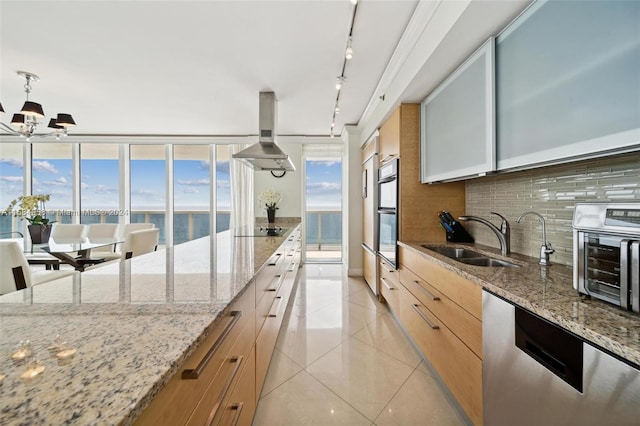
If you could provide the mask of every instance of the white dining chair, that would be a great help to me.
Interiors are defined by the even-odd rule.
[[[132,232],[140,230],[151,229],[153,229],[155,225],[152,223],[131,223],[123,225],[121,232],[121,236],[123,240],[126,240],[128,235]]]
[[[87,226],[83,224],[65,224],[55,223],[53,226],[50,238],[59,243],[64,242],[76,242],[81,240],[86,237],[87,233]]]
[[[61,278],[80,273],[72,270],[56,270],[52,271],[48,270],[36,271],[32,271],[29,266],[28,262],[19,244],[15,241],[4,241],[0,240],[0,271],[0,295],[8,293]]]
[[[117,224],[99,223],[101,224],[92,224],[88,225],[87,238],[92,242],[98,242],[110,239],[116,240],[118,236],[118,231],[119,225]],[[94,257],[104,257],[110,259],[120,258],[119,253],[116,253],[116,244],[92,249],[92,253],[99,254]]]
[[[131,232],[129,235],[122,248],[123,258],[127,259],[133,257],[152,252],[157,250],[160,228],[153,228],[151,229],[145,229]]]

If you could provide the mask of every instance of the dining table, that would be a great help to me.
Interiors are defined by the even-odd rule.
[[[91,251],[95,249],[110,246],[114,246],[123,242],[122,238],[94,238],[90,239],[86,237],[78,239],[73,238],[57,239],[51,238],[46,244],[33,244],[26,257],[30,264],[46,264],[42,257],[36,255],[47,253],[61,263],[68,264],[74,267],[75,270],[83,272],[86,267],[100,263],[105,262],[105,258],[99,256],[93,257]]]

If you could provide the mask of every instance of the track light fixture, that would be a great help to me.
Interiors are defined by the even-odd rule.
[[[58,113],[56,118],[51,118],[47,127],[53,129],[52,132],[44,134],[35,134],[36,127],[41,123],[37,119],[43,119],[45,115],[41,104],[29,100],[29,96],[32,88],[31,82],[37,82],[40,78],[32,73],[24,71],[17,71],[18,75],[26,79],[26,83],[24,87],[26,95],[26,100],[22,108],[19,113],[13,114],[10,126],[4,123],[0,123],[0,128],[3,133],[17,136],[24,137],[29,141],[31,136],[45,137],[46,136],[55,135],[57,139],[68,134],[68,128],[77,125],[70,113]],[[5,112],[0,103],[0,114]]]
[[[337,78],[336,84],[335,86],[336,90],[340,91],[345,80],[345,78],[344,76],[340,76],[338,77]]]
[[[347,60],[351,60],[353,57],[354,52],[352,46],[352,40],[350,36],[347,43],[347,47],[345,53],[345,57]]]

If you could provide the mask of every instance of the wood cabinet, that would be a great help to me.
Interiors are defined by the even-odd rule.
[[[381,295],[387,302],[394,316],[400,323],[435,370],[474,424],[482,424],[482,291],[481,287],[440,266],[413,250],[400,245],[399,252],[399,270],[394,270],[380,260]]]
[[[301,257],[301,233],[299,225],[272,256],[254,279],[246,287],[243,294],[226,309],[225,313],[176,373],[162,389],[136,421],[136,425],[251,425],[261,390],[287,306],[294,286]]]
[[[379,157],[381,161],[396,157],[400,157],[398,177],[399,181],[398,208],[398,240],[403,241],[445,240],[445,234],[438,224],[438,213],[443,210],[451,212],[454,216],[465,214],[465,187],[464,182],[456,182],[427,185],[420,182],[420,104],[402,104],[379,129]]]
[[[377,284],[376,263],[376,256],[377,242],[375,237],[377,226],[377,172],[378,156],[377,151],[378,139],[375,135],[363,146],[361,154],[362,166],[362,226],[363,238],[362,242],[363,260],[363,271],[365,280],[374,294],[378,294]]]

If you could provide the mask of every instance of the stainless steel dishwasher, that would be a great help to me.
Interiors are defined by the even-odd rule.
[[[595,347],[573,334],[547,321],[488,292],[483,290],[483,400],[484,424],[489,426],[564,425],[640,425],[640,369]]]

